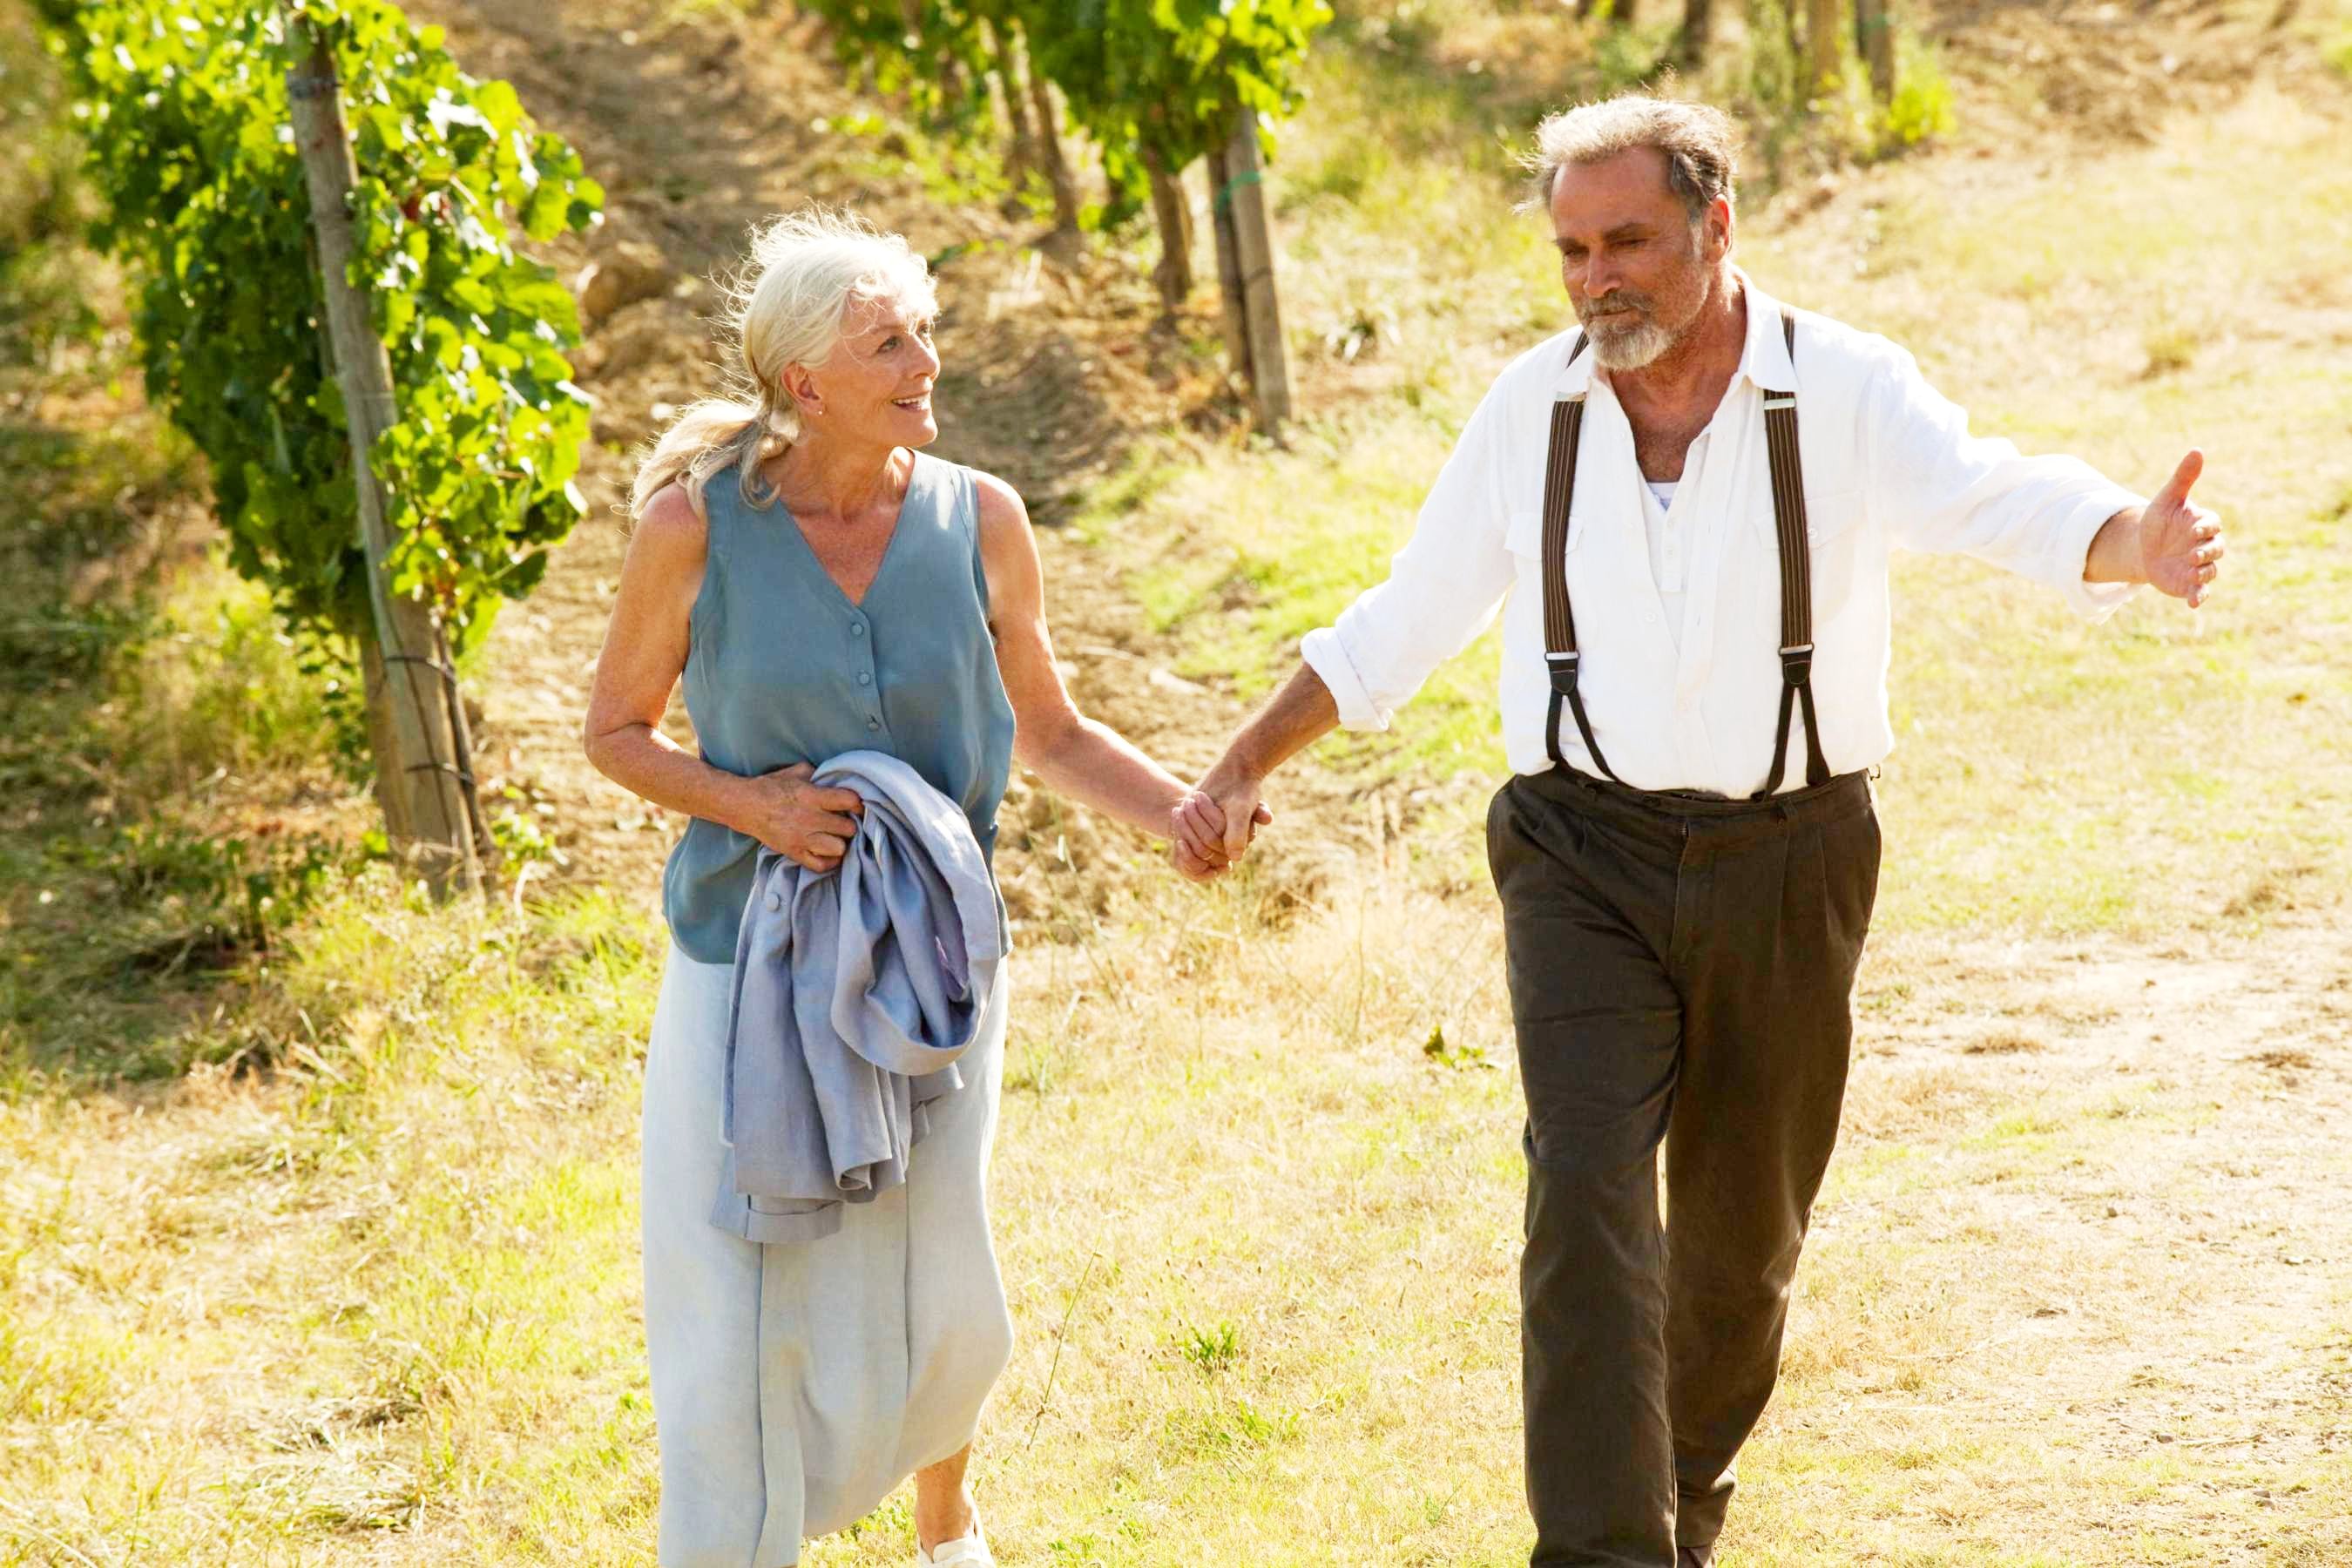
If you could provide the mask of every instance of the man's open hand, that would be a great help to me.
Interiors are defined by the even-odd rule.
[[[2189,501],[2188,493],[2202,470],[2202,452],[2192,448],[2183,458],[2169,479],[2141,510],[2137,528],[2143,574],[2148,584],[2197,608],[2208,596],[2224,551],[2219,516]]]

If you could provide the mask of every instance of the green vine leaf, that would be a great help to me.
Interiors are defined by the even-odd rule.
[[[439,28],[418,28],[386,0],[44,0],[54,47],[73,78],[92,181],[108,207],[92,237],[131,263],[141,282],[134,319],[151,395],[208,456],[235,569],[268,585],[289,626],[310,642],[348,647],[369,625],[367,574],[359,550],[343,403],[321,350],[322,300],[309,230],[310,204],[289,126],[285,80],[299,51],[285,25],[288,14],[328,29],[360,174],[352,197],[356,247],[350,277],[366,289],[391,360],[399,416],[370,453],[403,539],[393,561],[395,590],[430,597],[461,651],[485,635],[499,604],[537,585],[550,551],[583,513],[572,479],[588,430],[588,399],[569,379],[580,330],[571,298],[547,268],[513,248],[599,223],[604,194],[567,142],[535,128],[510,85],[468,78],[446,51]]]

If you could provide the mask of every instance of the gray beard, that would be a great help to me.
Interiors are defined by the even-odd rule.
[[[1622,291],[1622,301],[1628,308],[1621,313],[1603,313],[1586,319],[1580,310],[1580,319],[1591,342],[1597,364],[1611,372],[1637,371],[1654,363],[1673,349],[1704,312],[1715,291],[1712,278],[1703,280],[1696,311],[1680,332],[1657,321],[1657,296],[1633,290]],[[1696,258],[1699,237],[1695,229],[1690,238],[1691,256]]]
[[[1643,368],[1662,356],[1676,341],[1674,333],[1653,320],[1624,322],[1603,317],[1587,324],[1588,333],[1593,345],[1596,362],[1609,371],[1631,371]]]

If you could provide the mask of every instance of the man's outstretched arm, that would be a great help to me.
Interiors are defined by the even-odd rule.
[[[1339,711],[1331,692],[1312,667],[1302,662],[1275,697],[1235,734],[1223,756],[1173,814],[1174,835],[1199,858],[1214,862],[1238,862],[1245,853],[1255,826],[1273,820],[1262,803],[1263,784],[1276,769],[1339,724]]]
[[[2195,605],[2205,598],[2221,556],[2220,520],[2188,499],[2202,465],[2201,454],[2190,452],[2163,488],[2146,500],[2070,456],[2024,457],[2006,439],[1970,435],[1968,414],[1928,384],[1909,354],[1893,350],[1874,369],[1864,394],[1864,480],[1874,513],[1886,521],[1896,543],[1922,551],[1966,554],[2048,584],[2082,614],[2101,616],[2121,603],[2129,588],[2145,584]]]

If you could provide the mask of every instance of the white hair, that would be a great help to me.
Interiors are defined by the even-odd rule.
[[[638,467],[629,512],[638,517],[655,494],[670,483],[683,483],[698,506],[710,478],[740,465],[740,489],[748,505],[765,505],[757,477],[761,463],[783,452],[801,434],[801,414],[782,383],[788,365],[822,366],[840,342],[851,308],[887,301],[927,314],[936,312],[936,297],[927,263],[904,239],[845,213],[814,206],[772,219],[754,229],[747,263],[727,283],[726,332],[737,354],[729,395],[694,402],[660,435]]]
[[[1545,117],[1537,129],[1535,150],[1521,160],[1532,178],[1526,207],[1540,210],[1549,205],[1559,171],[1566,166],[1593,164],[1635,147],[1654,148],[1664,157],[1668,187],[1682,201],[1694,226],[1701,222],[1716,199],[1731,200],[1736,184],[1738,132],[1730,118],[1716,108],[1699,103],[1628,94],[1588,103]]]

